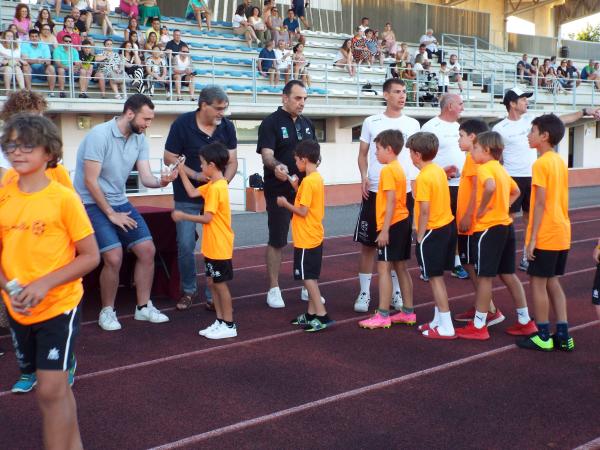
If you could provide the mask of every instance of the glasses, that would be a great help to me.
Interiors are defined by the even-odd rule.
[[[32,153],[33,151],[36,147],[35,145],[19,143],[12,141],[14,142],[9,142],[5,145],[2,148],[3,152],[7,154],[9,154],[14,153],[17,149],[18,148],[23,153]]]
[[[298,141],[301,141],[303,139],[302,130],[302,125],[298,122],[296,122],[295,125],[296,134]]]

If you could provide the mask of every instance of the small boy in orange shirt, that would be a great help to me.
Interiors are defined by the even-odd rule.
[[[50,120],[36,114],[17,114],[6,122],[1,140],[2,150],[18,175],[0,189],[0,284],[3,299],[9,312],[9,322],[21,375],[12,392],[28,392],[37,384],[37,397],[43,417],[44,442],[45,448],[83,448],[78,425],[75,399],[70,387],[73,383],[76,364],[74,353],[74,343],[80,327],[80,304],[83,294],[82,277],[99,265],[100,257],[92,226],[81,201],[75,192],[48,178],[45,171],[56,166],[62,155],[62,143],[58,129]]]
[[[564,274],[571,238],[571,227],[568,212],[568,169],[562,158],[554,151],[554,147],[563,139],[565,127],[561,119],[553,114],[545,114],[534,119],[528,137],[530,147],[537,150],[538,158],[532,166],[532,188],[530,206],[530,217],[525,241],[526,247],[526,256],[529,262],[528,273],[530,275],[536,322],[538,332],[518,342],[519,347],[551,352],[554,348],[565,351],[573,351],[575,347],[573,338],[569,336],[568,327],[566,298],[558,277]],[[549,313],[550,301],[556,316],[556,334],[551,336],[549,328]]]
[[[406,202],[406,176],[398,160],[398,156],[404,145],[404,139],[401,131],[391,129],[380,132],[375,139],[377,161],[384,166],[381,171],[376,199],[376,218],[378,235],[376,241],[378,248],[379,308],[373,316],[358,323],[360,327],[369,329],[382,328],[388,328],[394,323],[413,325],[417,322],[413,306],[413,290],[412,281],[406,263],[410,258],[412,229]],[[390,317],[390,305],[393,289],[391,271],[395,270],[398,277],[401,293],[404,301],[401,311]]]
[[[528,335],[536,331],[535,325],[529,316],[524,290],[522,284],[515,274],[516,241],[512,218],[509,213],[510,205],[521,195],[517,185],[500,163],[504,147],[502,137],[496,132],[485,132],[478,135],[472,151],[473,161],[479,165],[477,172],[477,197],[473,239],[471,243],[471,251],[474,258],[474,265],[477,277],[476,308],[473,320],[464,327],[457,330],[458,337],[466,339],[483,340],[490,338],[486,323],[492,290],[493,279],[498,275],[509,291],[514,300],[517,310],[518,323],[505,330],[512,335]]]
[[[229,160],[229,150],[219,142],[202,147],[200,158],[202,174],[208,178],[209,182],[197,188],[192,185],[185,171],[178,172],[184,187],[188,195],[192,198],[203,196],[204,200],[204,209],[201,215],[188,214],[178,210],[172,211],[172,217],[175,222],[185,220],[203,224],[201,251],[205,260],[205,273],[207,277],[207,284],[212,296],[217,318],[213,324],[199,331],[199,335],[203,336],[209,339],[223,339],[237,337],[237,327],[233,319],[232,297],[227,282],[233,279],[233,267],[232,262],[234,235],[231,225],[231,214],[227,181],[223,174]]]
[[[418,326],[424,337],[432,339],[455,339],[456,336],[449,308],[448,296],[443,276],[445,271],[453,270],[456,245],[456,231],[454,217],[451,211],[449,190],[446,172],[432,161],[438,152],[439,142],[434,134],[426,132],[417,132],[408,139],[407,143],[413,163],[420,171],[415,183],[414,195],[415,199],[414,216],[417,234],[416,254],[422,277],[429,278],[435,303],[434,317],[431,322]]]
[[[313,140],[302,140],[295,149],[295,162],[299,172],[306,174],[299,185],[293,206],[284,196],[277,197],[277,205],[286,209],[292,213],[292,219],[291,223],[294,252],[293,274],[295,280],[303,280],[304,286],[308,293],[309,299],[307,312],[292,320],[291,324],[303,326],[306,332],[315,332],[320,331],[333,325],[334,321],[329,318],[320,293],[318,282],[321,270],[324,234],[323,221],[325,208],[323,179],[317,170],[321,158],[319,144]],[[297,180],[293,179],[294,188]]]
[[[478,134],[489,131],[487,123],[478,119],[469,119],[459,125],[459,148],[467,154],[461,173],[458,192],[456,217],[458,232],[457,236],[459,256],[461,260],[461,264],[467,272],[476,292],[477,286],[477,278],[473,265],[473,258],[470,247],[473,234],[473,227],[475,220],[475,209],[477,185],[477,171],[478,165],[473,160],[471,154]],[[490,326],[497,324],[505,320],[505,316],[495,306],[490,298],[490,305],[486,324]],[[460,322],[467,322],[474,319],[475,306],[463,313],[455,314],[454,319]]]

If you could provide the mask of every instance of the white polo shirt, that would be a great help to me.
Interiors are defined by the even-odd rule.
[[[536,150],[529,147],[527,136],[531,128],[531,123],[535,117],[533,114],[525,114],[517,121],[506,118],[493,127],[493,131],[498,132],[502,137],[504,143],[503,160],[503,165],[511,177],[532,177],[532,166],[537,158]]]
[[[448,122],[443,120],[436,116],[424,124],[421,131],[435,134],[439,141],[438,153],[432,161],[442,167],[454,165],[461,171],[466,157],[465,153],[461,151],[458,143],[459,137],[459,122]],[[460,181],[460,177],[458,173],[455,178],[451,178],[448,182],[449,186],[458,186]]]

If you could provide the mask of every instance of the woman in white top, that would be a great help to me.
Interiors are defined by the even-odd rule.
[[[249,47],[252,47],[252,41],[255,41],[258,45],[260,42],[253,29],[250,25],[246,19],[245,14],[245,4],[240,4],[237,8],[232,20],[233,33],[237,35],[244,35],[247,43]]]
[[[383,38],[382,44],[385,50],[389,56],[394,57],[397,51],[398,51],[396,39],[394,31],[393,31],[390,23],[386,23],[382,35],[382,40]]]
[[[351,46],[351,39],[346,39],[338,50],[338,52],[335,58],[334,66],[347,70],[350,76],[354,76],[355,72],[355,66],[352,53]]]
[[[252,7],[252,14],[248,19],[251,26],[254,30],[257,36],[262,43],[265,43],[271,40],[271,34],[261,16],[260,15],[260,11],[258,7]]]
[[[22,68],[29,65],[26,61],[21,59],[21,50],[18,42],[15,38],[15,34],[11,30],[6,30],[2,36],[2,42],[0,46],[0,60],[1,67],[4,77],[5,90],[9,91],[11,89],[13,74],[20,89],[25,89],[23,72]]]
[[[173,74],[173,80],[175,84],[176,95],[178,101],[183,100],[181,93],[181,84],[183,83],[188,85],[190,94],[190,100],[195,102],[194,91],[194,73],[192,61],[189,53],[189,49],[185,44],[181,48],[179,53],[175,54],[173,61],[173,66],[172,70]]]

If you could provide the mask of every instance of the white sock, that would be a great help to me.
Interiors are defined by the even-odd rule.
[[[531,319],[528,312],[528,307],[523,307],[525,308],[517,308],[517,314],[518,322],[522,325],[524,325],[528,323]]]
[[[433,319],[430,323],[430,327],[433,328],[439,326],[440,321],[439,310],[437,306],[435,307],[434,308],[434,315]]]
[[[480,329],[484,327],[486,325],[487,313],[481,312],[480,312],[476,310],[474,317],[474,324],[475,328]]]
[[[274,294],[280,291],[280,289],[277,285],[276,287],[274,287],[269,290],[269,294]]]
[[[455,266],[459,266],[463,265],[461,263],[460,257],[459,255],[455,255],[455,260],[454,264]]]
[[[391,275],[393,286],[393,294],[400,292],[400,287],[396,271],[394,270],[391,271]]]
[[[527,260],[526,255],[526,246],[524,246],[523,249],[522,260]]]
[[[368,273],[360,273],[358,274],[360,285],[361,294],[363,292],[370,296],[370,285],[372,274]]]
[[[454,327],[453,325],[450,311],[445,312],[439,312],[439,323],[437,331],[440,335],[445,336],[453,336],[455,333]]]

